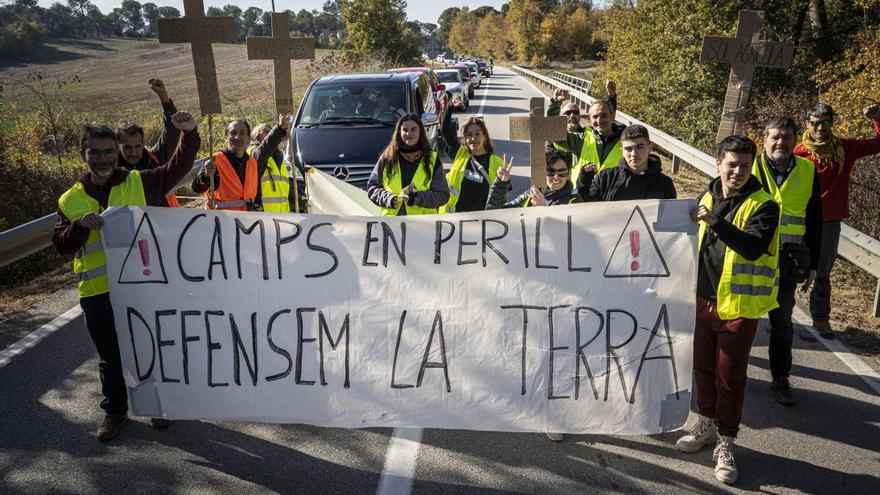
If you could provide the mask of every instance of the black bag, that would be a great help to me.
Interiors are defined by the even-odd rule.
[[[810,251],[809,247],[799,244],[793,243],[784,243],[781,248],[779,263],[781,275],[781,280],[784,282],[800,284],[806,281],[810,272]]]

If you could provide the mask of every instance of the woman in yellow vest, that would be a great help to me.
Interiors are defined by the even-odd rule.
[[[440,209],[440,213],[448,213],[485,210],[488,199],[490,187],[498,172],[506,160],[496,155],[485,122],[480,118],[472,116],[466,120],[461,128],[461,139],[452,132],[451,119],[447,119],[447,124],[444,129],[444,137],[449,147],[448,154],[455,158],[446,178],[450,191],[450,200]]]
[[[382,215],[388,216],[438,213],[438,208],[446,204],[450,195],[442,164],[438,158],[438,153],[432,150],[427,138],[424,127],[418,115],[409,113],[401,117],[395,126],[390,142],[381,155],[368,181],[368,198],[382,208]]]
[[[291,188],[288,169],[283,160],[284,155],[281,149],[286,142],[286,138],[276,148],[272,150],[267,161],[265,170],[259,180],[259,185],[262,195],[263,211],[287,213],[291,212],[290,201]],[[251,143],[247,150],[248,154],[253,155],[256,149],[267,137],[272,129],[269,125],[264,123],[255,127],[251,133]]]
[[[507,193],[511,190],[510,175],[513,159],[503,164],[500,168],[490,190],[487,209],[539,206],[549,206],[574,203],[578,201],[577,193],[570,179],[571,171],[571,154],[557,149],[548,149],[545,154],[547,178],[546,179],[547,189],[532,186],[511,201],[506,201]]]

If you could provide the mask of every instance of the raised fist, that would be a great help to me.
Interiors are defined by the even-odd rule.
[[[190,113],[186,112],[178,112],[171,116],[172,123],[174,127],[183,131],[191,131],[196,129],[196,123],[193,117]]]
[[[559,102],[563,102],[567,100],[569,96],[569,90],[562,88],[557,88],[554,92],[553,96],[554,100]]]

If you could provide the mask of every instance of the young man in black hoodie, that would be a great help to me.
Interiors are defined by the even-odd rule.
[[[615,167],[602,170],[597,174],[585,168],[577,180],[578,193],[584,202],[603,201],[615,201],[649,199],[676,199],[676,192],[672,179],[662,173],[660,158],[651,153],[652,145],[650,141],[648,131],[644,126],[636,124],[623,129],[620,139],[623,158],[620,159]]]
[[[754,142],[744,136],[729,136],[719,143],[715,161],[719,176],[710,182],[708,190],[700,197],[699,206],[691,212],[692,219],[699,224],[698,277],[693,359],[698,420],[686,435],[678,440],[675,447],[682,452],[695,453],[718,437],[714,453],[716,480],[729,484],[736,481],[738,473],[733,456],[734,441],[741,421],[750,350],[759,318],[777,306],[779,238],[777,232],[780,216],[780,207],[750,171],[757,150]]]

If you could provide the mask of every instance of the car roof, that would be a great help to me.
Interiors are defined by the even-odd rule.
[[[318,85],[339,83],[356,82],[364,83],[369,82],[408,82],[417,79],[421,76],[421,72],[377,72],[373,73],[353,73],[333,74],[320,77],[314,83]]]
[[[397,73],[404,72],[430,72],[432,69],[425,67],[407,67],[403,68],[394,68],[385,70],[388,72],[393,72]]]

